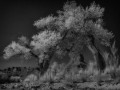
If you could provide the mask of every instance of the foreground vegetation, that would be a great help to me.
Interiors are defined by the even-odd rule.
[[[27,87],[38,87],[38,90],[70,90],[102,90],[119,90],[120,88],[120,66],[116,67],[118,66],[111,65],[107,66],[105,70],[101,73],[100,72],[96,67],[96,64],[92,62],[88,65],[86,69],[80,68],[76,66],[72,65],[71,66],[68,71],[65,71],[65,65],[63,64],[57,64],[55,61],[49,68],[44,75],[39,78],[39,80],[35,80],[35,81],[29,78],[29,80],[28,82],[24,81],[24,85]],[[111,60],[112,63],[116,63],[116,62],[119,58],[115,56],[110,58],[108,56],[107,58],[108,54],[109,53],[105,53],[106,57],[107,60]],[[114,43],[111,49],[112,51],[113,49],[112,53],[115,53],[117,49],[114,47],[115,43]],[[114,59],[114,60],[111,59],[115,58]],[[44,87],[45,89],[42,88]]]
[[[15,88],[19,90],[25,89],[36,90],[119,90],[120,88],[120,66],[116,66],[112,65],[113,62],[114,63],[115,63],[120,59],[115,55],[117,50],[115,47],[115,43],[113,43],[113,45],[111,47],[112,53],[114,53],[114,57],[108,57],[108,55],[109,53],[104,54],[106,58],[106,60],[110,60],[112,62],[111,64],[111,65],[108,65],[105,70],[101,73],[100,72],[96,67],[96,64],[93,62],[89,63],[89,64],[86,69],[80,68],[82,67],[78,67],[75,65],[71,64],[71,67],[66,72],[65,68],[66,64],[59,64],[56,62],[52,63],[48,69],[43,76],[42,74],[41,76],[36,78],[36,75],[34,73],[29,75],[24,79],[20,82],[8,84],[4,84],[1,86],[3,86],[10,89],[11,88]],[[113,59],[115,60],[112,60]]]

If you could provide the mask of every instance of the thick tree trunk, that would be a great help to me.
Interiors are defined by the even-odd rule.
[[[94,46],[92,46],[88,45],[89,50],[92,52],[94,60],[95,60],[97,67],[98,70],[103,71],[105,69],[106,65],[105,61],[102,55],[98,49]]]
[[[102,54],[99,49],[96,48],[97,50],[98,51],[96,56],[97,58],[98,68],[99,66],[100,71],[104,71],[104,70],[106,67],[106,63],[104,58]]]
[[[40,75],[43,75],[45,72],[45,70],[46,72],[50,64],[50,60],[48,59],[44,60],[43,61],[43,62],[38,64],[40,69]]]
[[[48,52],[48,58],[45,58],[42,63],[39,63],[40,73],[40,75],[43,75],[48,69],[50,65],[52,58],[54,55],[54,51],[52,52]]]
[[[94,59],[96,62],[97,68],[101,71],[103,71],[105,69],[106,65],[104,58],[101,53],[99,49],[96,47],[95,42],[95,37],[92,35],[88,35],[89,39],[91,39],[91,43],[92,44],[88,45],[89,50],[92,52]]]
[[[87,46],[89,50],[90,50],[92,54],[96,64],[97,64],[97,56],[96,58],[97,51],[94,47],[94,49],[89,45]]]
[[[80,64],[77,66],[84,69],[87,67],[86,61],[85,63],[83,54],[80,54],[80,59],[79,60]]]

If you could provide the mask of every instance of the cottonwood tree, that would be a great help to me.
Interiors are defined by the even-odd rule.
[[[105,65],[105,63],[99,50],[97,47],[95,42],[97,41],[101,44],[105,46],[110,46],[110,41],[113,37],[113,33],[112,32],[108,32],[108,30],[103,27],[103,22],[102,15],[103,17],[104,8],[102,8],[94,3],[93,3],[88,7],[84,8],[80,5],[77,5],[75,1],[71,1],[73,2],[67,2],[63,7],[63,9],[57,12],[58,16],[50,15],[44,18],[38,19],[40,20],[35,21],[34,26],[35,26],[40,30],[38,34],[32,36],[32,40],[30,41],[25,37],[23,36],[17,40],[19,41],[17,42],[14,41],[4,49],[4,58],[8,59],[9,58],[15,55],[21,55],[27,58],[31,56],[33,56],[37,58],[40,69],[41,74],[42,74],[49,68],[49,64],[51,60],[55,53],[58,57],[62,58],[66,55],[69,55],[70,61],[66,67],[68,67],[70,66],[77,61],[80,61],[80,63],[83,63],[84,59],[84,57],[82,53],[83,51],[83,47],[87,46],[92,53],[93,53],[95,61],[97,65],[100,70],[102,69],[101,62],[103,66],[104,63]]]

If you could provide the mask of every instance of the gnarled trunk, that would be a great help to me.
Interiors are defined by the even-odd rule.
[[[96,47],[95,42],[95,37],[94,36],[90,34],[89,36],[88,34],[88,38],[91,39],[91,42],[88,46],[87,44],[88,49],[92,52],[94,59],[96,62],[96,63],[98,70],[103,71],[105,69],[106,65],[104,58],[101,53],[99,49]]]
[[[92,52],[94,60],[95,60],[97,67],[98,70],[103,71],[105,69],[106,65],[105,61],[102,55],[99,50],[99,48],[98,50],[95,46],[91,46],[89,45],[87,46],[90,51]]]
[[[80,59],[79,60],[80,64],[77,66],[84,69],[87,67],[86,61],[85,63],[83,54],[80,54]]]
[[[54,55],[54,51],[51,51],[47,53],[48,57],[49,58],[46,58],[43,60],[44,61],[38,64],[40,69],[40,75],[43,75],[48,69],[50,65],[50,63],[52,59],[52,58]]]

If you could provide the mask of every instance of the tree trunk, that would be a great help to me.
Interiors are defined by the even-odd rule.
[[[97,61],[98,65],[99,69],[100,67],[100,71],[104,71],[104,70],[106,67],[106,63],[103,56],[102,55],[100,51],[98,51],[96,56],[97,58],[98,63]]]
[[[48,58],[45,58],[42,63],[40,63],[38,64],[40,68],[40,75],[43,75],[48,69],[50,65],[52,57],[54,56],[54,52],[55,51],[51,52],[52,51],[48,52]]]
[[[95,42],[95,37],[94,36],[90,34],[89,36],[88,34],[88,38],[91,39],[91,43],[92,44],[88,45],[89,50],[92,52],[94,59],[96,62],[97,68],[101,71],[105,69],[106,65],[104,58],[101,53],[99,49],[96,47]]]
[[[89,45],[87,46],[89,50],[90,50],[92,54],[96,64],[97,64],[97,56],[96,58],[97,50],[94,48],[93,48]]]
[[[98,70],[103,71],[105,69],[106,65],[105,61],[102,55],[99,50],[99,48],[98,50],[95,46],[91,46],[89,45],[87,46],[90,51],[92,52],[94,60],[95,60],[97,67]]]
[[[77,66],[84,69],[87,67],[86,61],[85,63],[83,54],[80,54],[80,55],[79,63],[81,63]]]

